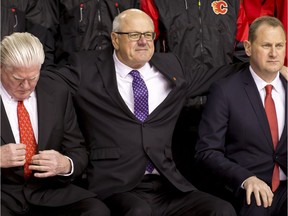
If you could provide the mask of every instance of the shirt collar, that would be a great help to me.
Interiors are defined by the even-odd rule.
[[[2,100],[9,102],[15,102],[15,101],[17,102],[13,97],[9,95],[9,94],[6,90],[2,84],[2,82],[0,82],[0,93]],[[25,100],[29,101],[31,98],[35,98],[36,97],[35,90],[29,95],[29,97],[25,99]]]
[[[263,79],[258,76],[252,68],[251,65],[249,68],[252,76],[257,86],[258,90],[259,91],[264,89],[265,91],[265,86],[269,84],[273,85],[274,90],[278,92],[279,92],[282,85],[282,83],[280,78],[279,71],[277,74],[274,80],[270,83],[265,82]]]
[[[122,63],[118,58],[115,51],[114,50],[113,57],[115,64],[115,68],[116,72],[120,77],[125,78],[132,70],[136,70],[134,69]],[[140,76],[144,77],[148,75],[143,71],[148,71],[146,70],[150,68],[149,62],[148,64],[147,62],[144,66],[138,69],[137,70],[142,75]]]

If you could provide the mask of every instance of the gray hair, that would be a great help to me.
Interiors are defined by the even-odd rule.
[[[39,65],[39,68],[43,64],[45,57],[43,46],[38,38],[29,33],[25,32],[17,32],[5,37],[1,42],[1,68],[8,70],[15,67],[28,67],[32,66]]]
[[[120,15],[117,15],[114,19],[112,25],[112,32],[116,32],[121,30],[120,23],[120,19],[121,21]]]

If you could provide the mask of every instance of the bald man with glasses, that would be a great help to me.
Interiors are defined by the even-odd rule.
[[[109,207],[113,215],[149,216],[154,215],[193,216],[207,216],[211,215],[226,216],[232,216],[236,215],[231,205],[220,199],[198,190],[187,180],[183,176],[177,168],[172,156],[171,143],[174,128],[180,112],[187,98],[201,92],[201,84],[193,75],[186,77],[178,58],[172,54],[154,54],[154,42],[155,36],[153,23],[150,17],[139,9],[129,9],[119,14],[114,20],[111,34],[113,49],[97,53],[92,51],[75,54],[70,60],[69,65],[56,71],[51,72],[50,75],[65,82],[72,92],[80,126],[90,152],[90,158],[87,170],[88,189],[97,194]],[[202,73],[213,77],[214,72]]]

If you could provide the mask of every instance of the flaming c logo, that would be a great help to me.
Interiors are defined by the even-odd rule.
[[[228,9],[228,4],[223,0],[219,0],[221,1],[215,1],[211,3],[211,7],[212,7],[215,14],[219,15],[219,14],[223,15],[227,13]]]

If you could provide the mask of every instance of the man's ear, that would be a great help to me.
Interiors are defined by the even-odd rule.
[[[111,38],[114,49],[117,50],[119,49],[119,40],[118,35],[114,32],[111,33]]]
[[[245,50],[245,52],[247,56],[251,56],[251,42],[247,40],[246,39],[243,43]]]
[[[1,63],[0,68],[0,75],[2,75],[2,73],[3,67]]]
[[[287,81],[288,81],[288,67],[284,66],[283,66],[280,71],[280,73],[284,76]]]

